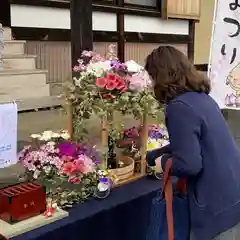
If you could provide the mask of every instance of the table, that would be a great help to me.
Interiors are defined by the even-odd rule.
[[[80,204],[70,210],[68,217],[53,223],[10,239],[12,240],[146,240],[146,236],[149,226],[149,221],[151,213],[151,208],[153,199],[159,196],[162,184],[161,181],[150,177],[146,177],[135,182],[113,189],[109,197],[103,200],[92,199],[83,204]]]

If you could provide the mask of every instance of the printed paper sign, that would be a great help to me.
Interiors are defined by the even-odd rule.
[[[11,165],[16,163],[17,161],[17,104],[13,103],[8,103],[6,104],[0,104],[0,168],[3,168]]]
[[[240,109],[240,1],[232,0],[216,0],[215,5],[215,11],[213,25],[213,29],[211,49],[210,57],[209,70],[209,75],[211,82],[212,86],[212,90],[211,95],[218,103],[221,108]]]

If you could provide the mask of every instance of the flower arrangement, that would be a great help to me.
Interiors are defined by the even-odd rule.
[[[151,124],[149,125],[148,126],[148,140],[147,151],[152,150],[156,148],[161,147],[167,144],[168,144],[168,134],[166,129],[164,125],[162,124]],[[134,127],[127,129],[124,130],[122,141],[118,141],[120,146],[129,145],[129,146],[133,144],[140,148],[140,139],[142,128],[144,126],[137,126],[139,127],[134,126]]]
[[[74,115],[75,123],[79,127],[84,119],[88,118],[92,114],[100,116],[107,116],[111,118],[114,111],[119,111],[124,114],[131,114],[138,119],[145,113],[155,117],[159,115],[160,108],[153,95],[150,78],[146,71],[140,66],[133,61],[129,61],[125,63],[121,63],[114,55],[113,45],[109,47],[108,59],[107,60],[96,53],[91,51],[83,51],[78,65],[72,69],[79,75],[73,79],[74,83],[67,86],[66,98],[74,104]]]
[[[108,159],[114,159],[116,156],[113,151],[116,140],[112,136],[116,129],[113,125],[114,120],[113,117],[115,111],[117,111],[124,115],[127,114],[131,114],[136,119],[142,119],[144,114],[150,117],[159,118],[161,115],[161,108],[159,104],[155,99],[153,94],[150,77],[143,67],[142,67],[133,61],[129,61],[124,63],[120,62],[115,55],[114,45],[109,45],[109,51],[106,57],[103,57],[92,51],[83,51],[78,62],[79,64],[73,68],[74,73],[73,83],[68,83],[65,96],[67,102],[71,102],[73,109],[73,131],[74,139],[81,140],[86,136],[87,131],[83,122],[84,119],[89,119],[92,114],[106,120],[108,123],[108,131],[109,137],[107,149],[102,150],[104,157],[102,158],[111,161]],[[105,166],[110,167],[116,166],[112,163]]]
[[[127,129],[125,129],[121,140],[117,141],[117,146],[124,149],[124,154],[130,156],[136,160],[139,160],[140,154],[141,142],[141,138],[140,138],[143,126],[137,126],[139,127],[134,126],[134,127]],[[148,125],[148,134],[147,147],[147,151],[149,151],[153,150],[157,148],[161,148],[169,143],[167,130],[163,124],[152,124]]]
[[[101,178],[102,176],[98,174],[98,166],[100,157],[96,148],[90,146],[86,143],[76,143],[69,140],[69,134],[65,131],[60,132],[58,133],[50,131],[46,131],[41,134],[32,134],[33,144],[24,147],[19,153],[19,162],[23,164],[27,170],[28,174],[32,180],[37,180],[43,183],[47,188],[48,196],[56,201],[59,206],[68,206],[76,202],[83,201],[94,194],[98,185],[102,182]],[[104,178],[108,178],[108,173]]]

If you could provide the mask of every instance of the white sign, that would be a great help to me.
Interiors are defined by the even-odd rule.
[[[17,161],[17,104],[13,103],[7,103],[5,104],[0,104],[0,168],[3,168],[11,165],[16,163]]]
[[[211,47],[209,67],[209,75],[211,82],[212,86],[212,90],[211,95],[218,103],[221,108],[240,109],[240,1],[232,0],[215,0],[215,10],[213,24],[212,42]]]

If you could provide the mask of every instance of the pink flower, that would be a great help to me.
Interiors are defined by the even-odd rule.
[[[74,173],[83,173],[84,171],[84,162],[78,159],[77,159],[73,161],[74,167],[75,168]]]
[[[81,173],[86,174],[90,172],[93,172],[95,165],[91,158],[87,157],[88,156],[81,154],[83,155],[79,155],[78,159],[77,159],[73,162],[81,169]]]
[[[107,79],[105,78],[97,78],[96,81],[96,86],[101,87],[105,87],[107,83]]]
[[[92,51],[84,50],[81,55],[85,57],[92,57],[94,54],[94,52]]]
[[[103,57],[99,54],[97,54],[93,56],[91,60],[91,62],[98,62],[103,61],[101,62],[105,61],[104,57]]]
[[[129,87],[130,90],[137,91],[141,91],[146,87],[146,83],[144,82],[142,78],[137,75],[133,75],[130,80]]]
[[[80,64],[78,67],[77,65],[73,67],[73,71],[76,72],[80,72],[85,70],[87,68],[85,66]]]
[[[71,162],[67,162],[69,163],[65,163],[63,166],[63,174],[68,175],[68,176],[72,174],[75,170],[76,169],[74,164]]]
[[[156,124],[152,124],[149,126],[149,130],[152,131],[159,131],[160,130],[160,126]]]
[[[82,180],[78,177],[69,177],[68,182],[72,184],[79,184],[81,181]]]
[[[151,81],[149,76],[147,72],[145,71],[143,71],[133,75],[129,80],[129,89],[135,91],[141,91],[148,87],[149,86],[151,86]]]

